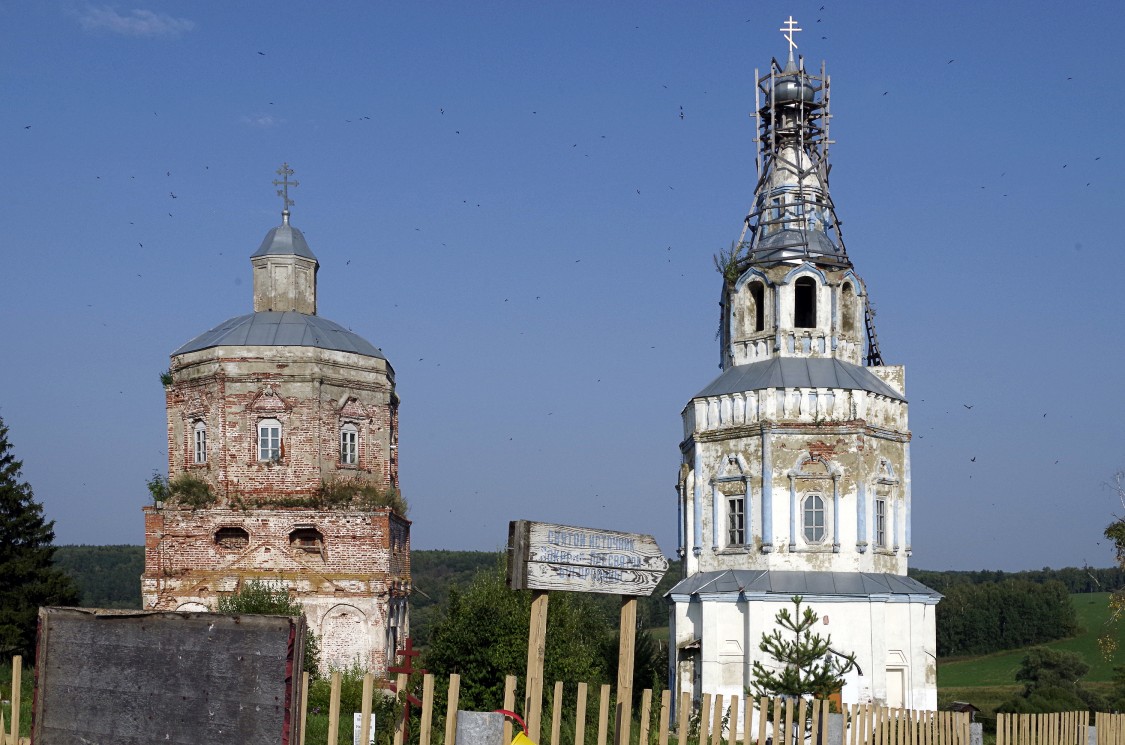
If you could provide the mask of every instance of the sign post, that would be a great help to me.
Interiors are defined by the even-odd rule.
[[[637,596],[652,594],[669,565],[653,536],[518,520],[509,523],[507,584],[513,589],[528,589],[533,591],[525,688],[525,714],[528,738],[538,743],[540,732],[547,605],[547,592],[553,590],[605,593],[622,595],[615,732],[617,743],[627,743],[630,732],[632,684],[635,644]]]

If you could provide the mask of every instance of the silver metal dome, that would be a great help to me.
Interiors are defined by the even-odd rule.
[[[265,311],[234,317],[189,341],[173,352],[172,357],[214,347],[231,346],[305,346],[353,353],[378,358],[387,359],[379,349],[358,335],[334,322],[318,316],[290,311],[285,312]]]
[[[258,250],[250,258],[268,255],[294,255],[313,260],[317,260],[301,231],[289,224],[287,219],[285,223],[270,230],[267,234]]]

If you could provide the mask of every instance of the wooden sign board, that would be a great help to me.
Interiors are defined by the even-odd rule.
[[[633,596],[651,596],[669,565],[652,535],[646,535],[519,520],[510,522],[508,548],[508,584],[513,589],[580,591]]]
[[[39,745],[86,742],[120,745],[149,745],[157,743],[272,745],[295,743],[305,625],[303,617],[174,612],[121,611],[51,607],[40,609],[32,740]]]

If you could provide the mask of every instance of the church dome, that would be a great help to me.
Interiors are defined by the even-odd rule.
[[[810,104],[814,102],[815,98],[813,88],[806,77],[794,74],[780,78],[775,82],[773,89],[774,101],[778,104],[794,103],[800,101]]]
[[[380,350],[362,337],[332,321],[318,316],[292,311],[261,311],[232,318],[192,339],[173,352],[172,357],[209,348],[225,346],[304,346],[353,353],[376,358],[387,359]]]
[[[315,261],[316,257],[311,250],[302,232],[288,223],[287,218],[282,225],[272,228],[267,234],[258,250],[252,254],[250,258],[272,255],[294,255]]]

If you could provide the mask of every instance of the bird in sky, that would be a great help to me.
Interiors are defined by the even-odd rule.
[[[975,406],[962,403],[963,407],[970,410]]]

